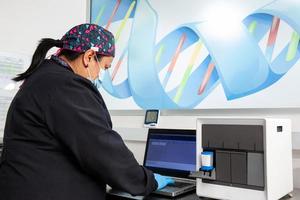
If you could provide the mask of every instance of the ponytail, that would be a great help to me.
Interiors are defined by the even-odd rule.
[[[63,46],[63,42],[60,40],[56,40],[49,38],[43,38],[39,43],[39,44],[34,53],[32,57],[32,59],[31,63],[29,67],[26,71],[22,73],[17,75],[18,76],[14,78],[11,80],[17,81],[21,81],[27,78],[38,68],[45,58],[48,51],[53,47],[57,47],[61,48]]]

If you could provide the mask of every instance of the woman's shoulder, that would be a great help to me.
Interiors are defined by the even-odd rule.
[[[43,62],[37,71],[34,73],[32,75],[28,80],[37,84],[46,84],[59,85],[66,84],[72,82],[88,82],[88,80],[75,74],[72,70],[60,65],[54,61],[50,59],[49,61],[48,59],[43,61]]]
[[[80,76],[76,74],[72,71],[62,66],[51,60],[45,60],[37,70],[27,79],[25,81],[22,87],[27,88],[31,90],[38,91],[47,91],[60,90],[66,88],[70,88],[81,90],[94,90],[93,86],[89,80]]]

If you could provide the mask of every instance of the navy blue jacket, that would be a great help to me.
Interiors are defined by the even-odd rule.
[[[92,85],[90,81],[75,74],[72,70],[62,66],[53,60],[45,60],[42,64],[23,84],[11,103],[7,117],[4,134],[4,148],[0,166],[0,200],[105,200],[106,185],[123,190],[135,195],[146,195],[156,189],[157,185],[152,172],[139,165],[131,152],[126,146],[118,133],[112,130],[112,123],[106,106],[98,90]]]

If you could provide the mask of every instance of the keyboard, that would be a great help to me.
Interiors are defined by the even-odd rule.
[[[186,186],[191,185],[191,183],[181,182],[175,181],[175,183],[171,185],[168,186],[178,187],[176,188],[181,188]]]
[[[178,191],[178,189],[184,188],[184,187],[192,185],[190,184],[192,183],[180,182],[175,181],[175,183],[171,185],[168,185],[160,190],[161,191],[169,192],[173,192]]]

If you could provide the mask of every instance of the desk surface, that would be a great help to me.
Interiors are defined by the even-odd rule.
[[[171,200],[169,199],[176,200],[212,200],[211,198],[207,198],[199,197],[194,193],[196,192],[192,192],[185,195],[179,196],[175,198],[168,198],[156,195],[151,195],[144,199],[149,200]],[[286,197],[279,199],[282,200],[295,200],[300,199],[300,189],[294,189],[294,191],[292,193],[293,197],[292,198]],[[116,197],[109,195],[107,196],[107,200],[114,200],[121,199],[120,197]],[[129,199],[127,198],[122,198],[125,199]]]

